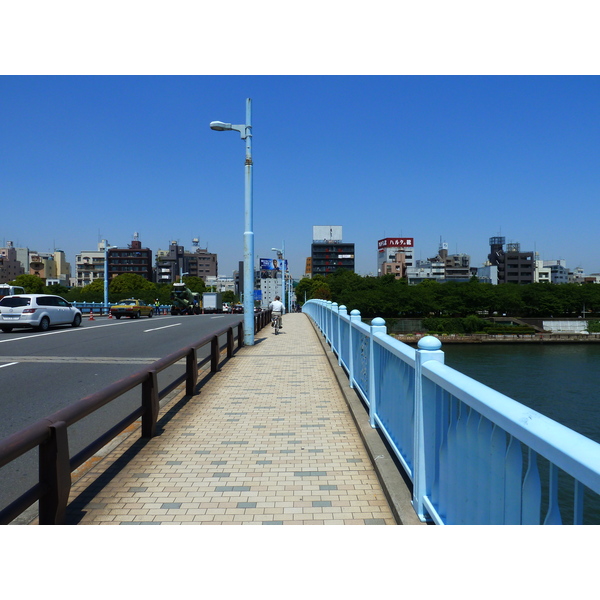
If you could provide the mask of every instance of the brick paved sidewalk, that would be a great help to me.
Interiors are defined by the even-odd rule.
[[[277,337],[269,326],[257,334],[255,346],[242,348],[193,398],[180,395],[169,404],[162,415],[162,434],[148,441],[141,441],[137,431],[73,484],[66,521],[72,524],[395,524],[394,518],[351,415],[315,331],[305,314],[284,315],[284,327]]]

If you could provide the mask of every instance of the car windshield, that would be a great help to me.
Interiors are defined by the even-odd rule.
[[[119,303],[119,304],[124,305],[135,305],[135,301],[131,300],[124,300],[120,302]]]
[[[28,306],[31,302],[30,298],[14,296],[12,297],[5,297],[0,300],[0,306],[9,307],[13,308],[18,307]]]

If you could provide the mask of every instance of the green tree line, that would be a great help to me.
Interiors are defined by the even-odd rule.
[[[117,276],[109,281],[108,298],[110,304],[126,298],[136,298],[153,305],[157,298],[160,303],[166,305],[170,304],[170,296],[173,284],[156,283],[150,282],[140,275],[125,273]],[[104,302],[104,279],[97,279],[83,287],[68,288],[60,285],[54,285],[46,286],[43,280],[33,275],[21,275],[9,284],[23,287],[26,293],[42,293],[55,294],[61,296],[70,302]],[[191,291],[201,293],[207,290],[205,283],[200,277],[184,276],[183,281]],[[223,292],[223,301],[234,303],[239,301],[233,292]]]
[[[598,316],[600,312],[600,284],[559,284],[539,283],[523,285],[481,283],[475,276],[468,282],[451,282],[441,283],[430,279],[415,285],[408,285],[405,279],[396,280],[393,275],[378,277],[363,277],[349,271],[339,270],[333,274],[301,279],[296,288],[296,295],[299,302],[314,298],[328,300],[346,306],[349,312],[354,309],[359,310],[363,318],[373,318],[377,316],[389,318],[466,317],[470,315],[488,316],[539,317],[579,317],[585,309],[586,317]]]

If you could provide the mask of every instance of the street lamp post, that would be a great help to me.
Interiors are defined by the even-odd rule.
[[[108,242],[105,238],[103,241],[104,245],[104,304],[104,308],[108,310],[108,252],[109,248],[116,248],[116,246],[109,246]]]
[[[246,143],[245,172],[245,220],[244,243],[244,296],[243,300],[244,312],[244,345],[254,345],[254,266],[253,262],[254,250],[253,211],[252,168],[253,168],[251,143],[252,139],[251,110],[251,98],[246,99],[246,123],[239,125],[214,121],[210,123],[210,128],[217,131],[223,131],[234,130],[240,132],[241,137]]]
[[[286,273],[285,266],[285,241],[282,244],[282,249],[272,248],[271,250],[276,252],[281,264],[282,281],[281,282],[281,300],[285,307],[286,305],[286,300],[285,293],[286,289],[285,278]],[[289,313],[289,307],[288,310]]]

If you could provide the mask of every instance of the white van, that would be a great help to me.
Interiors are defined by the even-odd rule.
[[[25,292],[24,288],[19,286],[11,286],[7,284],[0,284],[0,299],[6,296],[24,294]]]

